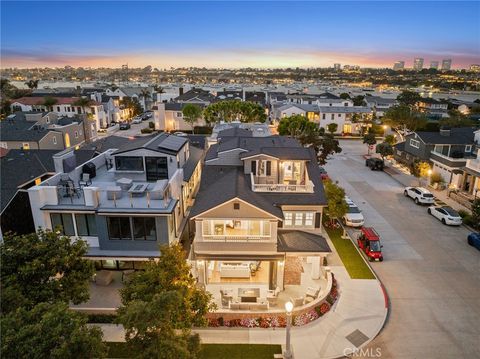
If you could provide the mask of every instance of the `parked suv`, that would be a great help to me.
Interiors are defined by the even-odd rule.
[[[364,224],[364,217],[361,211],[356,205],[348,204],[349,205],[347,213],[342,218],[344,225],[352,227],[362,227]]]
[[[426,189],[421,187],[406,187],[404,191],[404,195],[413,199],[414,200],[416,204],[434,204],[434,198],[433,194]]]
[[[384,165],[384,161],[378,158],[368,158],[366,161],[366,166],[370,168],[373,172],[373,170],[378,170],[383,171]]]

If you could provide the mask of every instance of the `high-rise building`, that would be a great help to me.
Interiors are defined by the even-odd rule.
[[[405,61],[396,61],[393,66],[393,70],[399,71],[397,70],[403,70],[405,65]]]
[[[439,63],[439,61],[431,61],[430,64],[430,69],[438,69]]]
[[[413,69],[418,71],[422,70],[423,66],[424,60],[423,58],[415,58],[414,60]]]
[[[446,59],[442,60],[442,65],[441,70],[447,71],[451,69],[452,60],[450,59]]]
[[[470,65],[470,71],[476,72],[480,72],[480,64],[474,64]]]
[[[339,63],[335,63],[334,66],[334,70],[338,71],[341,70],[341,64]]]

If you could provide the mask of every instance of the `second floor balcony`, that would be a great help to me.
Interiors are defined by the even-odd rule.
[[[256,192],[273,192],[296,193],[314,193],[314,185],[312,181],[307,178],[302,180],[294,179],[284,179],[282,183],[277,183],[281,181],[276,181],[265,177],[255,176],[251,172],[251,182],[252,190]]]

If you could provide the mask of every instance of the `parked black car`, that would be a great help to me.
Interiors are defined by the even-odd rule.
[[[372,170],[378,170],[383,171],[384,165],[384,161],[378,158],[368,158],[366,161],[366,166],[370,168]]]

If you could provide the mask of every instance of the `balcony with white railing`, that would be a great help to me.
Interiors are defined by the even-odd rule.
[[[251,187],[254,192],[270,192],[293,193],[314,193],[314,185],[312,181],[307,179],[302,185],[302,183],[298,184],[297,181],[284,181],[284,183],[276,183],[273,181],[269,182],[267,179],[267,183],[258,183],[257,178],[251,172]]]

